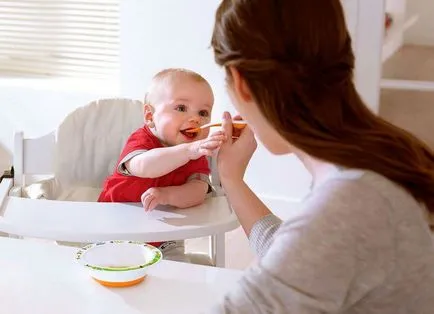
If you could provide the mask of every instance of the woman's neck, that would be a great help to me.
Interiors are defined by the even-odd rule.
[[[312,187],[314,187],[328,178],[332,174],[339,170],[337,166],[328,162],[320,160],[311,156],[300,150],[293,151],[295,154],[303,164],[306,169],[308,170],[312,177]]]

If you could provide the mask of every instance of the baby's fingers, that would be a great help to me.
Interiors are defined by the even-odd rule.
[[[224,137],[225,133],[224,131],[220,129],[220,130],[212,132],[213,133],[210,133],[209,137],[223,135]]]
[[[148,195],[144,193],[141,195],[141,201],[144,206],[146,196]]]
[[[204,156],[212,156],[214,151],[219,148],[222,144],[223,143],[219,141],[217,142],[209,142],[205,144],[201,145],[201,146],[199,149],[199,153]]]
[[[212,156],[213,154],[213,150],[206,148],[199,148],[199,151],[198,151],[201,156]]]
[[[200,148],[205,149],[209,149],[213,150],[216,149],[222,145],[223,141],[221,140],[208,140],[200,145]]]
[[[150,203],[148,207],[148,211],[150,211],[156,208],[159,204],[158,200],[157,198],[153,198]]]
[[[226,140],[226,136],[224,132],[225,131],[220,131],[216,132],[210,135],[206,140],[211,140],[224,141]]]
[[[145,211],[149,211],[151,210],[150,205],[155,198],[153,195],[149,194],[145,196],[145,201],[143,205],[144,205],[144,207]]]

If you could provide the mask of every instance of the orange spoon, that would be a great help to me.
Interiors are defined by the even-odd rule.
[[[201,130],[212,127],[222,126],[222,123],[208,123],[197,128],[193,128],[185,130],[185,132],[191,133],[195,133],[200,131]],[[244,128],[247,124],[247,122],[242,120],[233,120],[233,127],[240,130]]]

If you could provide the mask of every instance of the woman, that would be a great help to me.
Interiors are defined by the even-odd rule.
[[[335,313],[392,314],[403,313],[434,314],[434,249],[426,214],[434,211],[434,154],[423,143],[408,133],[386,122],[369,111],[356,91],[353,81],[354,58],[340,0],[223,0],[217,12],[212,41],[216,62],[225,68],[229,93],[236,108],[249,125],[237,141],[227,140],[221,148],[218,161],[222,184],[258,257],[258,264],[249,269],[234,289],[213,309],[213,313]],[[303,210],[297,217],[282,223],[255,195],[243,181],[244,172],[256,146],[253,134],[274,154],[295,153],[313,176],[312,192],[303,202]],[[224,128],[231,140],[231,117],[225,112]]]

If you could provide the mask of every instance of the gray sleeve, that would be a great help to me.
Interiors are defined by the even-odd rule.
[[[187,182],[194,180],[197,180],[205,182],[208,186],[207,195],[209,195],[213,190],[210,178],[210,176],[202,173],[194,173],[188,177]]]
[[[117,172],[125,176],[131,176],[131,174],[128,170],[125,165],[126,162],[130,160],[134,157],[143,153],[147,152],[146,148],[142,150],[139,150],[133,151],[126,155],[119,163],[117,167]]]
[[[279,224],[273,216],[264,217],[254,228],[250,240],[261,252],[265,251],[265,255],[254,265],[246,271],[233,290],[226,294],[222,301],[210,311],[214,314],[253,314],[257,313],[290,314],[307,314],[340,313],[359,300],[384,281],[386,274],[385,269],[390,266],[391,254],[388,248],[394,247],[388,219],[387,203],[374,191],[368,191],[359,186],[330,183],[321,190],[313,194],[305,201],[302,212],[283,223],[277,231],[272,230]],[[259,232],[266,232],[269,236],[260,236]],[[368,234],[376,237],[367,237]]]
[[[258,258],[262,257],[268,250],[274,238],[275,233],[279,228],[282,222],[279,218],[272,214],[270,214],[257,221],[252,228],[249,236],[249,240],[250,246],[255,253]]]

